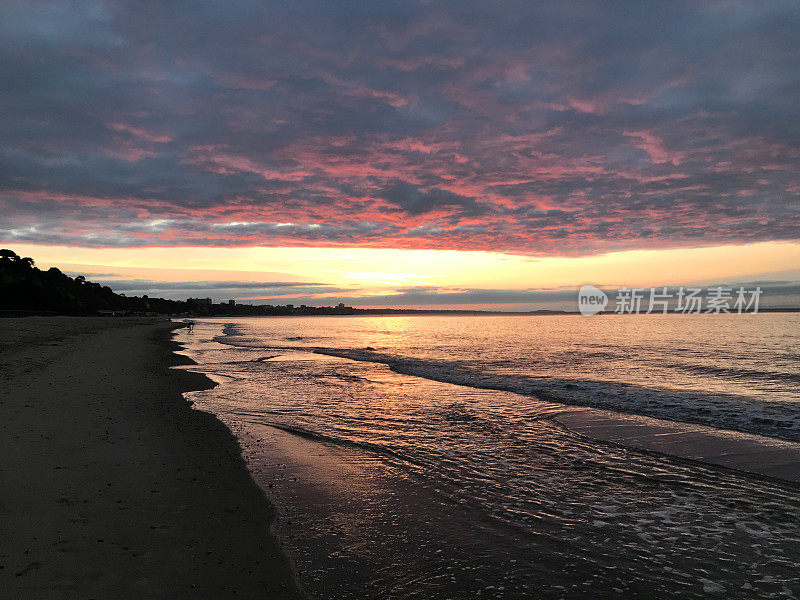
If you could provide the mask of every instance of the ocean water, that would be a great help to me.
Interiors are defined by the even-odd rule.
[[[800,434],[800,314],[753,315],[545,316],[468,316],[306,317],[201,320],[191,332],[176,333],[187,354],[220,385],[190,396],[199,408],[218,414],[239,436],[252,473],[278,506],[278,535],[296,564],[301,583],[314,598],[565,598],[696,597],[791,598],[800,596],[800,486],[590,440],[567,431],[551,417],[571,406],[589,406],[799,442]]]

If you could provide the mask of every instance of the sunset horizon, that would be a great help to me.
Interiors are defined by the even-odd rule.
[[[577,291],[582,285],[590,284],[610,290],[626,287],[644,288],[687,286],[759,286],[763,291],[763,308],[800,308],[800,244],[785,242],[756,242],[751,244],[662,250],[634,250],[574,257],[531,256],[479,251],[416,250],[358,248],[266,247],[214,248],[190,247],[145,247],[133,249],[108,249],[17,245],[18,254],[32,257],[41,269],[55,267],[74,277],[81,275],[123,294],[183,300],[189,297],[209,297],[215,302],[233,300],[244,303],[325,306],[342,302],[356,307],[375,308],[452,309],[515,311],[546,310],[577,311]],[[180,251],[180,267],[175,265],[175,250]]]

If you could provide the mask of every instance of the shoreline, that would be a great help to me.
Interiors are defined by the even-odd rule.
[[[443,384],[513,393],[525,398],[531,398],[545,407],[550,419],[571,433],[600,443],[692,462],[702,465],[728,469],[732,471],[792,484],[800,483],[800,442],[778,437],[708,425],[581,404],[573,404],[559,398],[536,392],[528,394],[489,386],[485,387],[430,377],[410,371],[406,371],[388,362],[376,360],[398,374],[416,377]],[[374,362],[368,359],[335,352],[320,352],[318,348],[290,348],[360,362]],[[198,365],[196,372],[202,372],[202,365]]]
[[[248,473],[238,441],[228,428],[212,414],[192,409],[182,392],[212,388],[214,384],[204,375],[170,367],[194,362],[174,352],[180,346],[171,339],[175,323],[148,319],[34,318],[0,320],[4,387],[0,392],[0,427],[4,451],[0,459],[0,586],[9,597],[88,598],[171,598],[244,597],[302,598],[290,563],[272,533],[276,509]]]
[[[573,434],[604,444],[613,445],[648,453],[653,453],[683,461],[726,469],[751,476],[771,479],[777,482],[795,484],[800,483],[800,443],[730,430],[718,429],[712,427],[588,407],[569,406],[566,410],[557,411],[550,418]]]

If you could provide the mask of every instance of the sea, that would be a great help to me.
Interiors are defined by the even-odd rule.
[[[276,506],[275,532],[293,562],[299,582],[312,599],[401,598],[417,599],[510,598],[800,598],[800,484],[586,437],[563,426],[556,417],[579,406],[653,418],[688,427],[700,426],[800,447],[800,313],[703,315],[427,315],[275,317],[199,319],[193,329],[177,329],[176,339],[195,364],[184,368],[207,374],[218,386],[186,395],[196,408],[216,414],[238,437],[252,475]]]

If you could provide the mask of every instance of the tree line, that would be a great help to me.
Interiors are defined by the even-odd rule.
[[[116,293],[110,288],[88,280],[83,276],[70,277],[57,268],[53,267],[45,271],[38,268],[32,258],[19,256],[11,249],[0,249],[0,311],[26,313],[77,315],[100,314],[102,310],[126,313],[148,313],[173,314],[189,312],[188,302],[144,297],[130,297]]]

